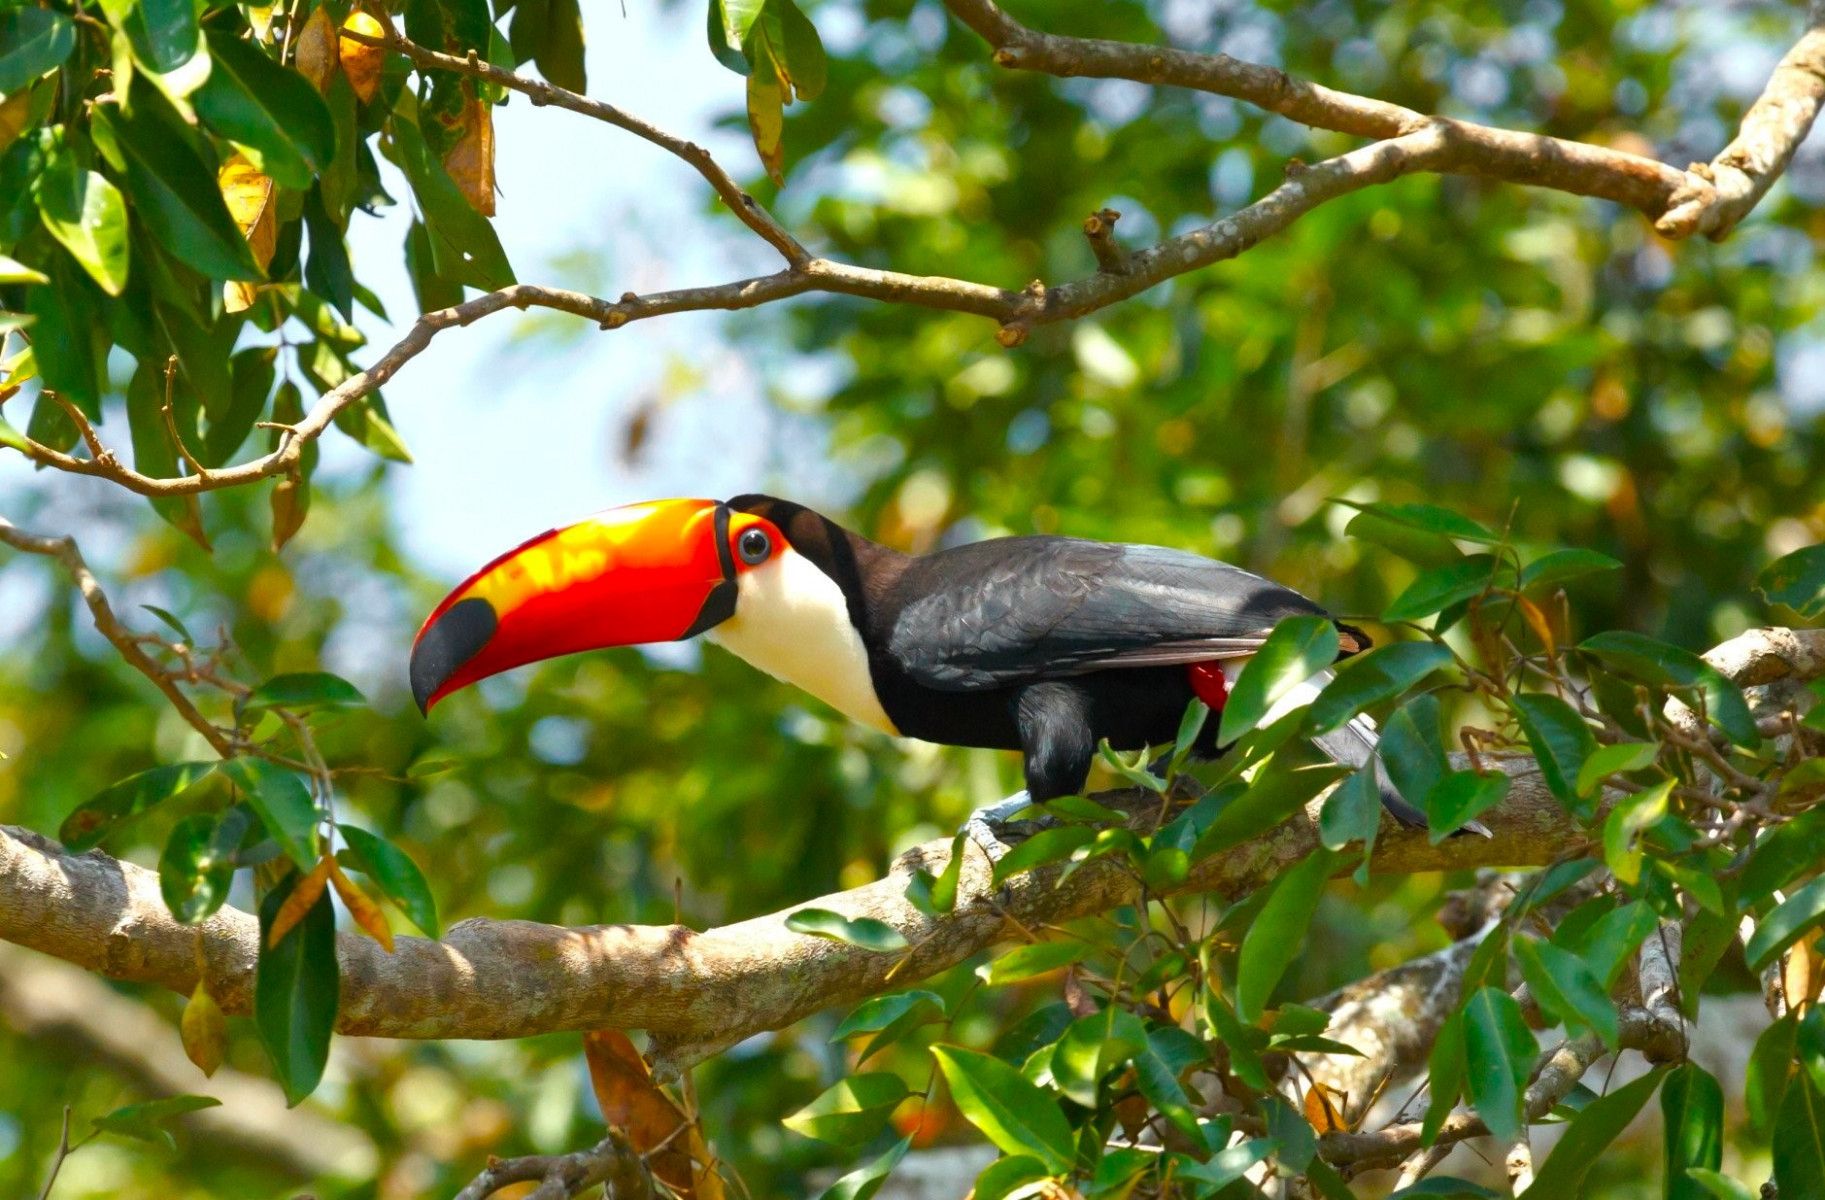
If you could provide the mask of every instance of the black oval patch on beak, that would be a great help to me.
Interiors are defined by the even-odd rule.
[[[453,605],[425,630],[414,648],[409,665],[409,675],[414,699],[421,712],[426,714],[431,697],[458,669],[482,650],[493,636],[498,626],[497,614],[487,600],[471,596]]]

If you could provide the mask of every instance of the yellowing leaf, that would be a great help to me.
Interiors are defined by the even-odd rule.
[[[364,103],[372,100],[379,87],[386,52],[384,48],[342,37],[338,41],[341,68],[357,97]],[[384,30],[379,21],[365,11],[355,11],[343,25],[343,29],[365,36],[377,38],[383,36]]]
[[[297,884],[281,905],[272,922],[268,937],[268,948],[275,947],[298,925],[317,902],[329,880],[335,862],[331,856],[325,855]]]
[[[32,95],[30,88],[21,88],[8,95],[0,104],[0,152],[8,148],[24,129],[29,119]]]
[[[260,172],[243,152],[237,151],[223,163],[218,176],[218,182],[230,215],[247,240],[256,261],[263,270],[273,257],[276,241],[276,190],[272,180]],[[251,306],[256,296],[256,285],[250,282],[230,281],[224,285],[224,306],[227,312],[239,312]]]
[[[327,91],[331,79],[339,67],[338,36],[336,26],[326,7],[319,3],[301,32],[295,50],[295,67],[322,92]]]
[[[495,214],[494,139],[490,104],[469,95],[465,100],[462,137],[446,154],[442,164],[472,208],[486,218]]]
[[[329,864],[329,878],[337,894],[358,926],[372,937],[390,954],[394,952],[394,942],[389,923],[378,905],[345,875],[333,857],[327,855],[324,860]]]
[[[1320,1083],[1314,1083],[1305,1095],[1303,1107],[1306,1120],[1321,1134],[1336,1131],[1346,1131],[1350,1128],[1342,1113],[1342,1102],[1346,1100],[1345,1094]]]
[[[212,1076],[224,1061],[226,1050],[226,1021],[222,1010],[207,989],[207,980],[200,980],[182,1014],[180,1028],[182,1043],[188,1057],[208,1077]]]
[[[747,84],[747,106],[749,123],[755,147],[770,178],[778,186],[783,185],[783,118],[784,91],[769,59],[764,57],[755,63]]]
[[[287,475],[275,483],[270,502],[273,526],[273,549],[276,554],[301,528],[308,513],[309,497],[308,484],[294,475]]]

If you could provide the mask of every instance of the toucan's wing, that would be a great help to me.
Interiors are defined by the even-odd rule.
[[[904,599],[887,630],[886,650],[915,681],[938,690],[971,691],[1083,674],[1107,668],[1169,665],[1251,653],[1285,615],[1323,613],[1318,605],[1289,589],[1222,562],[1163,547],[1112,544],[1055,537],[1022,537],[977,543],[921,558],[899,580],[895,593]]]

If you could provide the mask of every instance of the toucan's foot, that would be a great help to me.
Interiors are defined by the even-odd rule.
[[[1027,791],[1022,790],[996,802],[977,809],[970,816],[960,831],[968,833],[970,837],[992,862],[997,862],[1008,852],[1012,844],[1030,836],[1035,823],[1026,821],[1011,821],[1012,816],[1032,805]]]

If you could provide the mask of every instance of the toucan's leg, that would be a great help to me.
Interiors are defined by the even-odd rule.
[[[1096,750],[1088,696],[1077,686],[1063,681],[1047,681],[1023,688],[1013,702],[1024,758],[1027,789],[974,812],[964,828],[992,859],[998,859],[1008,849],[1000,836],[1008,818],[1030,805],[1082,792]]]

